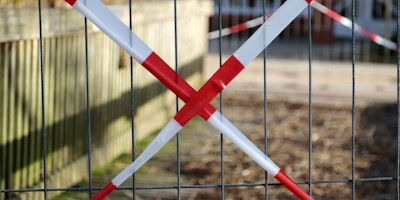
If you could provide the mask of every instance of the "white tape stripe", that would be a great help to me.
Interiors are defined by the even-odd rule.
[[[342,17],[339,22],[343,25],[349,28],[352,28],[352,21],[346,18]],[[356,26],[355,28],[357,28]]]
[[[395,50],[393,51],[398,51],[398,48],[396,43],[392,41],[388,40],[387,39],[380,36],[379,37],[378,35],[377,40],[376,42],[381,45],[389,48],[390,49]]]
[[[238,32],[243,31],[260,25],[264,22],[264,18],[262,17],[258,17],[256,18],[243,23],[244,24],[244,28],[238,31],[235,32]],[[230,30],[234,27],[236,26],[232,26],[230,27],[229,27],[221,29],[221,37],[223,37],[229,35],[233,33],[234,32]],[[209,33],[209,39],[215,39],[219,37],[219,30],[214,31],[210,32]],[[270,14],[268,14],[266,18],[269,18],[270,16]]]
[[[146,148],[138,158],[121,172],[114,178],[112,179],[112,183],[117,187],[121,185],[124,181],[132,175],[144,164],[160,150],[173,136],[175,136],[178,131],[182,129],[182,126],[177,122],[173,119],[161,130],[161,131],[156,137]]]
[[[325,14],[327,14],[329,9],[325,6],[321,4],[320,3],[313,0],[310,4],[310,5],[321,12]]]
[[[251,141],[223,116],[219,112],[215,112],[208,120],[208,122],[228,138],[244,152],[256,162],[265,170],[273,176],[274,176],[279,172],[280,168],[253,143]]]
[[[218,31],[213,31],[209,33],[209,39],[215,39],[219,37],[219,31],[217,30]],[[226,36],[231,34],[230,28],[223,28],[225,29],[221,29],[221,37]]]
[[[252,35],[234,54],[237,59],[245,66],[246,66],[262,52],[293,20],[307,7],[308,3],[303,0],[288,0]]]
[[[74,8],[81,12],[84,15],[91,20],[94,24],[111,38],[119,45],[127,51],[127,53],[140,63],[142,63],[153,51],[141,40],[137,36],[117,17],[105,6],[101,2],[97,0],[89,0],[85,2],[87,3],[83,3],[79,0],[74,4]]]
[[[246,26],[247,29],[255,27],[261,25],[264,21],[264,17],[260,17],[256,18],[252,20],[245,22]]]
[[[217,31],[213,31],[209,33],[208,38],[209,39],[211,40],[212,39],[218,38],[219,36],[219,32]],[[221,36],[226,36],[224,35],[223,35]]]

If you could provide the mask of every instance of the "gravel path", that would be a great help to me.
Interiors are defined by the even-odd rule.
[[[351,179],[352,175],[352,153],[351,108],[344,106],[333,106],[317,105],[313,108],[311,180],[321,182],[311,186],[314,199],[351,199],[352,189]],[[360,179],[383,177],[390,179],[396,174],[395,168],[396,164],[396,106],[392,104],[375,104],[367,107],[358,107],[356,111],[355,158],[355,178]],[[268,155],[290,176],[296,181],[301,182],[308,181],[309,173],[309,143],[308,104],[272,100],[267,102],[267,147]],[[199,118],[195,118],[180,132],[180,164],[181,182],[182,186],[205,185],[221,184],[220,134]],[[224,138],[224,183],[228,184],[225,189],[225,199],[263,199],[265,195],[265,188],[259,185],[264,183],[265,173],[261,168],[227,139]],[[224,93],[223,113],[228,118],[252,141],[262,150],[265,146],[263,114],[264,101],[259,93],[241,91],[240,95],[230,92]],[[169,186],[177,184],[176,149],[176,139],[169,144],[138,172],[136,185],[140,187],[155,186]],[[395,181],[362,182],[356,182],[356,199],[393,199],[395,195]],[[182,199],[219,199],[221,194],[220,188],[190,188],[181,190]],[[176,189],[142,190],[137,190],[137,196],[141,199],[176,199]],[[272,199],[296,199],[282,186],[270,185],[268,189],[268,196]],[[131,191],[119,191],[112,194],[119,198],[131,195]],[[117,172],[129,163],[130,155],[126,162],[113,167]],[[229,187],[229,184],[251,184],[255,186],[243,187]],[[276,183],[275,179],[268,175],[268,183]],[[304,190],[308,190],[307,185],[301,185]],[[127,181],[126,186],[131,185],[131,181]],[[212,104],[219,105],[217,100]]]

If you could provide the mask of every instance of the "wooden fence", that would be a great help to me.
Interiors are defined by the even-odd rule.
[[[89,78],[91,129],[92,167],[97,168],[124,152],[129,152],[132,146],[131,125],[131,97],[129,57],[116,45],[93,25],[88,22],[88,59],[85,55],[84,17],[73,9],[44,9],[42,17],[43,45],[44,91],[47,170],[47,188],[63,188],[71,186],[88,176],[87,159],[88,147],[87,143],[88,131],[86,104],[86,61],[89,67]],[[40,67],[39,15],[37,9],[1,9],[0,14],[0,153],[1,190],[7,190],[33,188],[43,188],[43,161],[41,136],[42,132],[42,102]],[[186,0],[178,2],[178,65],[181,73],[196,89],[202,82],[202,63],[207,48],[206,38],[208,18],[212,10],[211,1]],[[135,139],[138,139],[162,127],[175,110],[175,96],[135,62],[134,67]],[[133,30],[152,48],[172,66],[175,66],[173,1],[135,3],[133,7]],[[43,192],[17,193],[6,192],[0,199],[10,199],[16,196],[23,199],[42,199]],[[128,5],[116,5],[111,7],[127,24],[129,17]],[[48,194],[54,196],[57,192]]]

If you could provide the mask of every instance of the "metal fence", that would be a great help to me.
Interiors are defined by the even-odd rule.
[[[260,119],[263,129],[262,133],[264,153],[268,151],[273,142],[268,140],[274,133],[269,129],[270,119],[273,109],[268,106],[269,94],[274,91],[268,91],[267,80],[272,79],[268,73],[271,57],[277,57],[280,62],[286,59],[305,60],[307,68],[302,70],[307,74],[306,97],[307,116],[295,116],[307,122],[306,135],[300,135],[308,145],[304,150],[307,156],[296,162],[306,163],[301,169],[307,171],[305,176],[293,177],[314,199],[335,199],[335,194],[319,193],[322,185],[339,185],[337,193],[349,193],[348,199],[400,199],[399,177],[400,155],[400,123],[399,118],[400,108],[400,54],[375,45],[367,40],[361,40],[356,30],[356,23],[351,23],[350,35],[344,36],[342,30],[338,30],[336,35],[321,28],[313,17],[316,12],[310,5],[301,17],[280,35],[275,45],[271,45],[260,57],[263,69],[261,89],[263,110]],[[316,166],[315,156],[318,143],[316,141],[319,136],[318,122],[313,120],[321,111],[314,92],[318,86],[315,74],[320,69],[315,67],[320,60],[328,60],[334,64],[325,67],[339,67],[339,65],[348,65],[347,76],[349,84],[345,86],[352,92],[346,100],[349,107],[350,129],[341,130],[350,135],[350,146],[341,146],[350,156],[346,166],[341,166],[344,170],[342,178],[314,178]],[[40,66],[37,83],[41,89],[36,103],[40,105],[41,110],[36,111],[42,120],[36,122],[40,130],[40,138],[36,138],[34,142],[41,144],[41,157],[37,169],[41,171],[41,185],[33,189],[27,188],[11,189],[0,186],[0,199],[19,198],[10,194],[40,193],[39,198],[48,199],[49,193],[66,191],[86,194],[89,198],[104,185],[93,185],[92,152],[92,133],[99,131],[92,119],[96,113],[90,110],[91,106],[89,86],[96,77],[89,77],[89,62],[95,62],[88,59],[89,52],[98,50],[89,46],[88,40],[87,21],[82,22],[85,29],[85,39],[86,70],[80,72],[82,87],[87,88],[81,93],[89,98],[84,102],[80,102],[86,111],[82,118],[86,125],[86,141],[81,141],[87,148],[87,186],[53,188],[48,186],[48,162],[53,162],[47,153],[50,147],[48,141],[49,133],[46,122],[46,109],[51,109],[46,94],[49,89],[45,77],[45,60],[51,52],[46,51],[46,40],[43,35],[41,0],[38,1],[40,40],[38,48]],[[192,198],[184,195],[184,191],[191,192],[201,190],[207,191],[215,196],[193,196],[194,199],[211,198],[260,198],[260,196],[230,196],[229,193],[236,190],[261,191],[263,199],[294,198],[287,194],[280,196],[272,191],[282,186],[269,178],[267,174],[262,175],[262,181],[242,181],[226,183],[226,179],[232,174],[224,159],[230,155],[227,151],[226,139],[221,135],[214,144],[218,155],[212,159],[219,159],[219,182],[191,184],[185,184],[181,179],[181,151],[188,151],[178,133],[176,140],[176,156],[174,175],[177,184],[137,186],[134,176],[131,183],[120,188],[115,192],[128,192],[133,199],[141,198],[135,194],[141,191],[157,193],[162,200],[166,191],[173,191],[172,199]],[[358,84],[364,84],[359,79],[367,68],[358,68],[364,64],[359,61],[374,62],[370,67],[382,66],[378,62],[388,62],[396,76],[395,101],[361,109],[358,104],[364,103],[362,94],[357,93]],[[215,5],[215,15],[212,19],[210,27],[217,27],[221,35],[223,27],[241,23],[256,16],[248,16],[248,13],[254,13],[251,8],[261,8],[257,16],[265,16],[281,3],[276,1],[230,1],[216,0]],[[224,57],[238,47],[254,31],[250,28],[248,33],[233,34],[227,38],[218,38],[209,42],[210,52],[218,57],[216,65],[221,66]],[[374,144],[386,150],[368,158],[378,160],[372,168],[380,165],[385,173],[375,170],[359,175],[356,164],[368,148],[374,148]],[[179,61],[185,52],[181,51],[177,41],[180,36],[178,30],[185,28],[176,22],[180,11],[179,6],[182,2],[175,0],[173,8],[175,21],[174,28],[174,45],[169,47],[174,52],[175,70],[180,71]],[[341,14],[346,15],[351,19],[358,19],[361,1],[349,0],[347,1],[337,1],[339,6],[346,7]],[[395,12],[395,38],[398,47],[400,39],[398,32],[400,22],[398,1],[367,1],[373,5],[392,5]],[[375,129],[388,121],[393,122],[388,129],[375,133],[371,140],[382,141],[366,145],[364,137],[368,135],[363,128],[374,125]],[[134,120],[136,116],[135,105],[136,91],[132,89],[128,99],[131,105],[132,141],[137,133]],[[4,172],[5,166],[13,162],[10,155],[7,159],[2,158],[0,165],[1,184],[5,185]],[[133,62],[130,62],[129,82],[125,84],[133,88],[134,80],[139,79],[134,73]],[[219,98],[219,109],[228,112],[224,103],[225,95],[221,94]],[[331,163],[330,168],[326,168],[325,174],[333,173],[335,163]],[[366,82],[384,79],[376,79],[377,73],[366,78]],[[30,145],[28,139],[26,144],[15,145],[16,153],[20,147]],[[135,145],[131,145],[132,160],[135,160]],[[373,16],[384,16],[383,11],[374,11]],[[127,0],[132,14],[131,8],[135,7],[135,2]],[[325,42],[323,37],[319,38],[321,34],[331,34]],[[7,52],[8,46],[1,46],[0,52]],[[175,104],[177,110],[183,105],[177,100]],[[381,93],[368,93],[368,97],[381,95]],[[327,99],[334,99],[336,94],[328,94]],[[27,172],[21,174],[19,180],[23,180]],[[297,103],[293,106],[288,112],[296,110]],[[336,112],[340,110],[334,105],[330,105]],[[10,85],[1,85],[2,89],[6,87],[17,87]],[[363,194],[358,195],[359,188],[363,188]],[[328,154],[326,159],[339,155]],[[373,54],[378,56],[372,57],[371,48],[376,50]],[[391,157],[381,160],[376,157]],[[363,124],[359,124],[361,118],[365,120]],[[338,57],[346,59],[337,62]],[[274,47],[283,51],[273,51]],[[293,113],[283,113],[288,117]],[[332,21],[329,29],[335,26]],[[293,44],[302,44],[298,48]],[[8,152],[0,152],[2,156]],[[338,40],[333,45],[332,40]],[[297,169],[290,169],[293,173]],[[317,29],[321,31],[308,31]],[[114,198],[127,198],[127,196]],[[296,96],[295,100],[301,101]],[[224,19],[228,19],[226,25]],[[158,34],[164,34],[162,30]],[[199,165],[203,164],[200,159]]]

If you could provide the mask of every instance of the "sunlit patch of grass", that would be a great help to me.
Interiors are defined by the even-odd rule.
[[[115,176],[122,170],[132,162],[132,154],[128,153],[124,153],[115,159],[110,162],[106,163],[102,168],[96,169],[92,171],[92,180],[94,185],[97,180],[101,180],[105,177]],[[85,190],[79,191],[83,188],[88,188],[88,180],[86,179],[71,187],[71,191],[66,191],[55,197],[54,200],[68,200],[85,199],[89,199],[89,192]],[[135,145],[135,150],[137,155],[145,149],[159,132],[159,130],[138,141]],[[150,174],[145,170],[141,169],[136,172],[136,175],[145,174]],[[171,148],[164,148],[163,152],[164,151]],[[168,146],[172,146],[174,144],[168,144]],[[95,195],[95,191],[91,193]],[[76,188],[76,190],[72,189]]]

